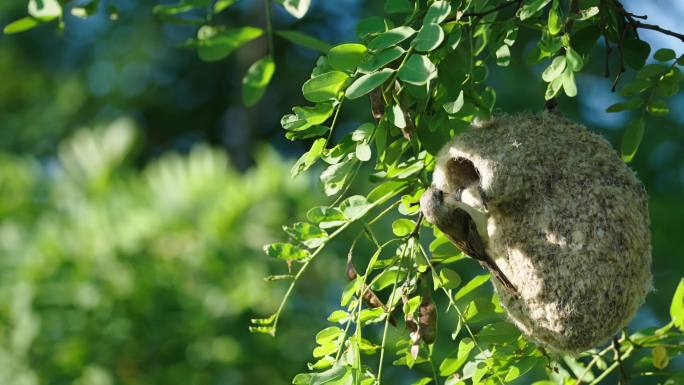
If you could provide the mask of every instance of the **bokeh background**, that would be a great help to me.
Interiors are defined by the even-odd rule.
[[[163,23],[152,14],[153,1],[109,0],[119,8],[119,20],[110,20],[104,9],[86,20],[66,15],[64,32],[57,32],[53,23],[18,35],[0,36],[0,383],[18,385],[49,384],[109,385],[120,384],[286,384],[310,362],[315,332],[326,325],[325,316],[336,307],[344,281],[343,263],[349,238],[334,242],[300,283],[282,319],[277,338],[247,333],[249,318],[271,314],[284,292],[284,282],[266,283],[262,277],[286,271],[263,254],[261,245],[285,238],[280,226],[302,218],[307,207],[325,202],[313,172],[290,180],[289,167],[307,144],[285,140],[279,124],[280,117],[303,100],[300,90],[319,54],[275,38],[276,75],[264,99],[252,109],[241,106],[240,81],[248,66],[266,53],[266,38],[256,39],[225,60],[206,64],[181,43],[196,33],[196,27]],[[654,290],[632,324],[634,328],[666,324],[672,294],[684,271],[684,93],[672,99],[668,118],[648,118],[646,136],[632,165],[648,188],[652,221]],[[576,99],[561,98],[560,111],[617,143],[629,113],[607,114],[603,109],[620,98],[609,91],[612,79],[603,78],[603,47],[598,43],[587,71],[578,78],[579,94]],[[381,0],[315,0],[306,18],[298,21],[274,6],[274,27],[301,30],[334,44],[353,40],[357,19],[381,12]],[[509,68],[490,68],[489,83],[496,89],[498,111],[542,110],[543,106],[542,66],[529,67],[524,64],[533,34],[522,30]],[[624,1],[630,12],[649,15],[649,22],[681,32],[684,3],[675,0],[643,1]],[[242,0],[220,16],[224,24],[264,26],[263,2]],[[344,107],[339,133],[347,132],[371,117],[364,100]],[[26,14],[25,1],[0,2],[1,26]],[[641,33],[654,49],[668,47],[682,54],[683,42],[654,33]],[[394,383],[409,383],[415,376],[394,374]],[[461,268],[477,273],[475,263]]]

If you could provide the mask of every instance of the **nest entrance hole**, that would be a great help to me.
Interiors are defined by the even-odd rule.
[[[457,186],[469,186],[473,184],[480,184],[480,174],[474,165],[473,162],[468,159],[461,157],[456,157],[450,159],[447,163],[448,174],[451,180],[452,185]]]

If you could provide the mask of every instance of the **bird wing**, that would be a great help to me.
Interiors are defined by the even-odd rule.
[[[482,266],[488,269],[492,274],[506,289],[512,293],[518,291],[515,287],[500,269],[491,257],[486,253],[484,245],[477,231],[475,223],[465,211],[458,208],[454,214],[456,216],[468,216],[463,220],[457,220],[455,226],[461,226],[460,233],[464,235],[462,240],[456,239],[447,233],[445,233],[450,241],[456,245],[460,250],[472,258],[478,260]]]

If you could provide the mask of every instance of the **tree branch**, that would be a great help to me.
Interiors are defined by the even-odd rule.
[[[636,29],[644,29],[656,31],[669,36],[674,37],[684,42],[684,34],[678,33],[661,27],[657,25],[645,23],[635,19],[647,19],[647,16],[636,15],[627,11],[624,7],[619,1],[615,0],[614,2],[617,10],[629,23],[633,27],[636,33]]]

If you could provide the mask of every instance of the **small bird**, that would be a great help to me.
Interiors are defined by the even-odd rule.
[[[461,187],[452,193],[445,192],[432,185],[423,194],[420,201],[421,210],[426,219],[440,229],[447,237],[453,243],[462,251],[469,256],[479,261],[482,266],[489,270],[494,277],[502,284],[505,289],[512,293],[517,291],[515,287],[499,268],[491,257],[486,253],[484,243],[480,234],[486,235],[486,214],[481,210],[486,207],[486,203],[481,193],[481,189],[476,186]]]

